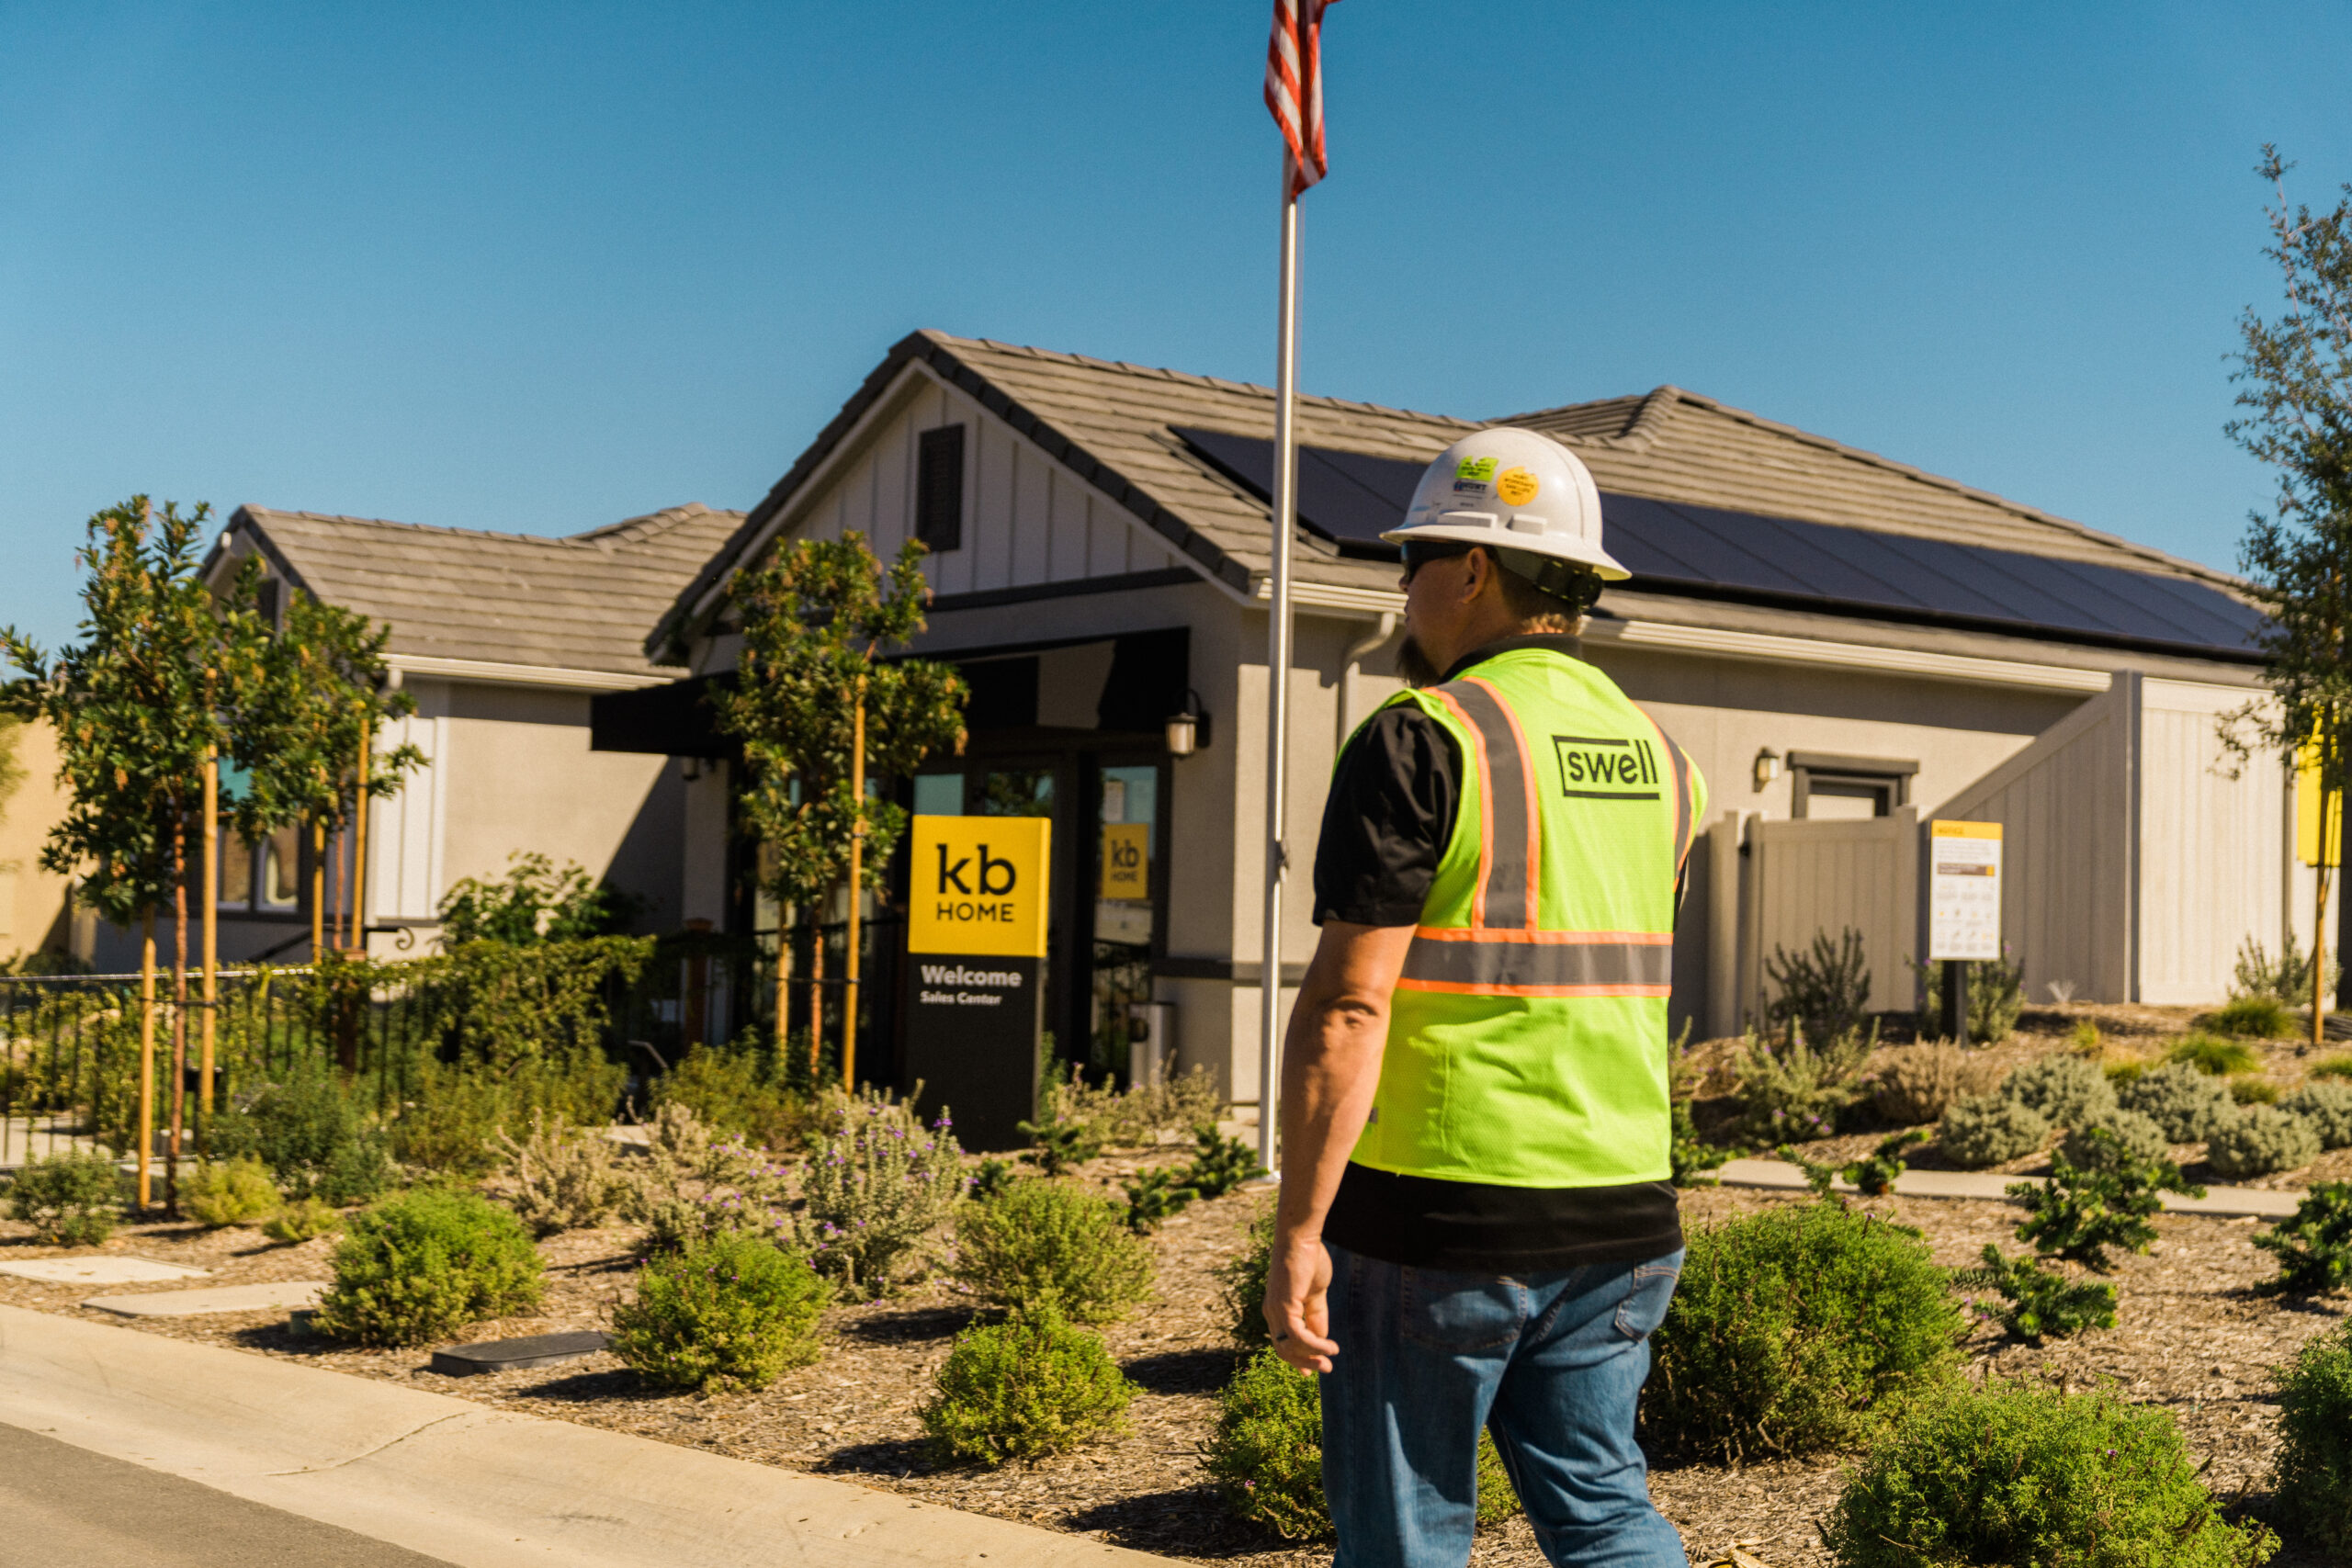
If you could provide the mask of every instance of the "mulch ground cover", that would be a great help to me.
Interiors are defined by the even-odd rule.
[[[136,1329],[223,1345],[841,1479],[1182,1559],[1254,1568],[1326,1563],[1327,1543],[1284,1543],[1227,1516],[1201,1468],[1198,1450],[1213,1426],[1216,1393],[1238,1362],[1218,1269],[1239,1254],[1267,1196],[1248,1191],[1193,1207],[1151,1238],[1159,1273],[1156,1298],[1104,1332],[1109,1348],[1140,1388],[1128,1435],[1034,1467],[937,1469],[925,1455],[916,1414],[953,1339],[974,1314],[953,1282],[934,1273],[879,1300],[844,1301],[831,1310],[826,1356],[757,1394],[702,1398],[655,1390],[605,1354],[545,1369],[458,1379],[426,1371],[430,1349],[369,1350],[336,1346],[298,1332],[280,1313],[128,1321]],[[2153,1252],[2120,1263],[2118,1326],[2037,1348],[2010,1341],[1987,1324],[1967,1339],[1968,1376],[2038,1379],[2078,1390],[2102,1386],[2173,1412],[2206,1479],[2226,1507],[2265,1513],[2277,1410],[2271,1370],[2352,1309],[2352,1300],[2261,1297],[2252,1287],[2276,1270],[2254,1245],[2255,1222],[2165,1214]],[[1652,1472],[1653,1495],[1702,1564],[1738,1546],[1771,1568],[1826,1563],[1814,1527],[1839,1487],[1840,1461],[1829,1458],[1746,1466],[1662,1465]],[[631,1286],[639,1236],[628,1226],[561,1234],[542,1244],[548,1285],[540,1314],[477,1325],[469,1340],[597,1326]],[[277,1247],[254,1231],[155,1223],[127,1225],[104,1248],[211,1269],[210,1285],[327,1276],[331,1239]],[[1939,1263],[1969,1265],[1989,1241],[2013,1251],[2018,1210],[2002,1203],[1886,1198],[1863,1205],[1926,1232]],[[127,1320],[74,1304],[93,1291],[0,1276],[0,1302],[123,1325]],[[1685,1194],[1685,1223],[1698,1224],[1804,1199],[1744,1190],[1702,1189]],[[1496,1567],[1543,1562],[1523,1520],[1482,1534],[1473,1562]],[[1147,1164],[1179,1162],[1172,1152],[1090,1164],[1083,1178],[1105,1188]],[[49,1255],[20,1224],[0,1223],[0,1258]],[[2300,1076],[2291,1043],[2267,1047],[2267,1067],[2287,1083]],[[1815,1157],[1875,1142],[1874,1133],[1807,1145]],[[2150,1039],[2184,1027],[2174,1010],[2132,1010],[2153,1014]],[[2320,1564],[2290,1540],[2275,1562],[2285,1568]],[[2294,1186],[2340,1173],[2315,1167],[2281,1183]],[[2021,1058],[2055,1042],[2030,1038],[2012,1048]]]

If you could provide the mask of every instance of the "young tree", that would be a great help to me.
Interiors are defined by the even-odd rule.
[[[2271,703],[2249,704],[2222,717],[2222,742],[2241,760],[2258,749],[2279,752],[2292,767],[2300,751],[2315,763],[2325,824],[2339,811],[2352,761],[2352,185],[2330,213],[2288,203],[2282,179],[2290,165],[2267,144],[2258,172],[2276,195],[2267,215],[2272,239],[2265,252],[2280,268],[2286,299],[2283,313],[2268,321],[2250,308],[2241,319],[2242,348],[2236,356],[2237,405],[2250,412],[2225,426],[2233,440],[2277,471],[2278,490],[2270,514],[2253,513],[2241,546],[2241,564],[2254,599],[2271,619],[2261,639]],[[2311,999],[2312,1043],[2322,1041],[2324,954],[2315,950]],[[2324,917],[2330,876],[2323,843],[2316,911]],[[2324,923],[2314,917],[2314,948],[2324,944]]]
[[[936,750],[963,749],[965,684],[951,667],[914,659],[878,659],[922,631],[929,591],[919,567],[926,547],[909,540],[887,572],[857,532],[840,540],[792,542],[738,581],[734,597],[745,637],[734,688],[713,698],[720,727],[741,740],[747,773],[739,797],[747,830],[763,847],[761,878],[776,903],[817,917],[809,1010],[809,1064],[816,1071],[822,1031],[822,908],[844,882],[852,885],[851,984],[844,1010],[844,1087],[851,1087],[857,1011],[854,908],[859,890],[882,887],[888,859],[906,826],[907,813],[863,787],[869,777],[906,775]],[[776,1038],[780,1048],[788,1030],[787,951],[779,919]]]
[[[77,894],[108,921],[142,931],[138,1201],[152,1201],[151,1164],[154,1114],[155,911],[167,898],[174,903],[178,928],[169,1178],[175,1176],[184,1116],[186,1050],[187,873],[189,827],[199,805],[208,758],[221,737],[217,696],[223,665],[222,628],[196,569],[210,508],[200,503],[186,517],[169,502],[158,516],[143,495],[94,515],[79,558],[88,573],[83,591],[85,641],[51,658],[13,627],[0,630],[0,655],[24,673],[5,689],[6,706],[18,716],[46,719],[55,734],[71,803],[42,850],[43,866],[62,875],[80,874]]]

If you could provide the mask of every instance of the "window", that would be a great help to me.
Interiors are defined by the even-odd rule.
[[[1813,819],[1859,819],[1886,816],[1908,803],[1910,780],[1919,767],[1916,761],[1867,758],[1792,750],[1787,756],[1792,782],[1792,818]]]
[[[915,537],[936,552],[959,549],[961,538],[965,426],[959,423],[923,431],[919,437]]]

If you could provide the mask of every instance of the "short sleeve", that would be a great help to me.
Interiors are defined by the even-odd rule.
[[[1415,705],[1401,704],[1383,709],[1355,733],[1340,760],[1325,810],[1314,869],[1315,920],[1391,927],[1419,924],[1441,858],[1453,832],[1459,802],[1460,757],[1453,737]]]

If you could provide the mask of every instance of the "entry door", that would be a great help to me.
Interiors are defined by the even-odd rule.
[[[1108,761],[1090,759],[1098,822],[1089,890],[1091,917],[1088,1066],[1093,1072],[1127,1081],[1131,1004],[1151,999],[1151,965],[1159,950],[1165,880],[1162,767],[1158,761]]]

